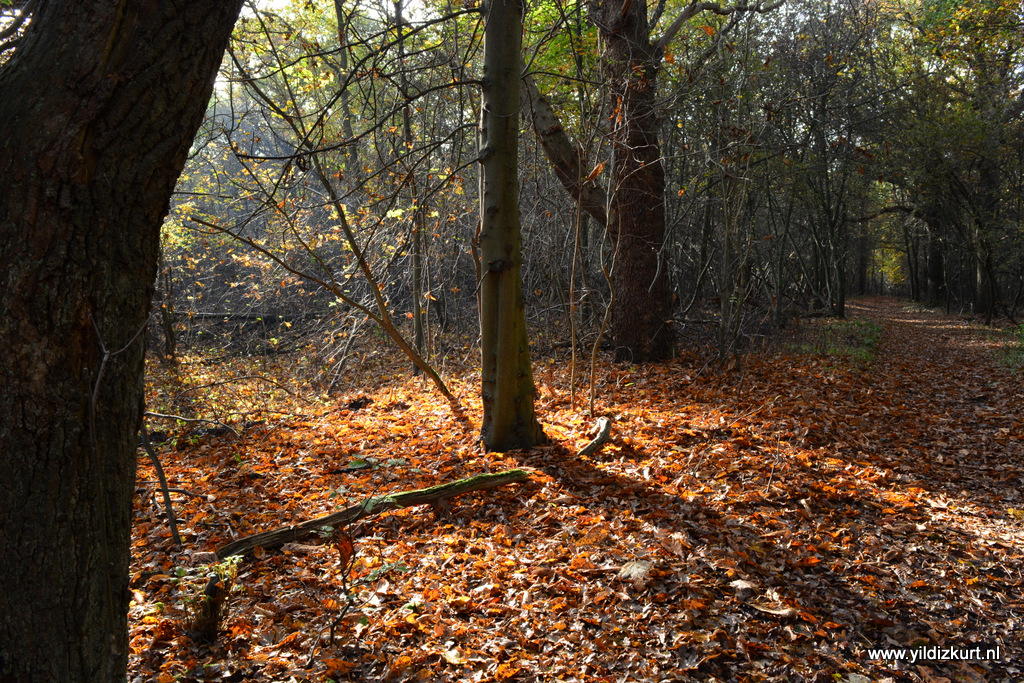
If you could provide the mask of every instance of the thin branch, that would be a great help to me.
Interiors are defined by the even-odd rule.
[[[38,0],[29,0],[20,10],[18,15],[12,24],[0,32],[0,41],[4,40],[16,33],[24,23],[33,13]]]
[[[237,431],[228,425],[220,421],[198,418],[188,418],[181,416],[156,413],[147,411],[144,415],[147,417],[152,417],[160,419],[166,419],[191,423],[204,423],[217,425],[232,432],[236,436],[240,436]]]
[[[182,543],[177,526],[177,522],[170,496],[170,491],[164,471],[156,453],[151,444],[148,432],[144,422],[140,426],[140,431],[141,441],[154,466],[159,481],[169,525],[175,547],[182,548]]]
[[[286,526],[250,535],[228,543],[217,550],[217,557],[222,560],[233,555],[243,555],[257,547],[271,548],[306,537],[324,526],[342,526],[371,515],[391,510],[429,504],[436,508],[443,508],[449,499],[471,492],[489,489],[513,483],[523,483],[530,480],[529,472],[521,468],[490,474],[482,474],[429,488],[402,492],[370,498],[339,511],[293,525]]]
[[[717,3],[704,1],[692,3],[681,12],[665,31],[661,38],[654,43],[654,54],[663,53],[666,46],[678,33],[686,22],[698,13],[709,12],[722,16],[728,16],[745,12],[765,13],[775,10],[783,4],[783,0],[766,5],[760,2],[752,7],[745,2],[730,6],[723,6]]]

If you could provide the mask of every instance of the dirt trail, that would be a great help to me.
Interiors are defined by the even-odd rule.
[[[1017,681],[1021,679],[1022,573],[1024,562],[1024,383],[1020,374],[999,364],[997,336],[990,330],[953,317],[918,309],[891,298],[866,298],[848,304],[848,317],[872,320],[884,329],[876,358],[859,369],[841,363],[818,366],[778,407],[781,416],[798,415],[811,425],[805,445],[820,454],[819,462],[848,463],[839,469],[866,467],[856,483],[859,502],[869,501],[865,514],[847,515],[845,523],[861,531],[856,544],[864,549],[853,564],[831,584],[826,602],[839,614],[863,614],[855,587],[864,565],[876,565],[890,590],[867,591],[868,599],[878,598],[892,624],[880,626],[876,618],[851,617],[866,642],[913,643],[929,639],[934,644],[1003,643],[1007,649],[997,664],[954,669],[924,669],[916,680]],[[834,472],[826,490],[841,480]],[[801,404],[817,407],[801,415]]]
[[[876,297],[855,300],[847,306],[851,316],[873,320],[883,326],[886,333],[879,358],[884,364],[886,360],[900,360],[900,369],[912,371],[917,367],[926,372],[934,368],[948,367],[952,372],[930,377],[926,374],[912,377],[919,383],[930,384],[934,381],[945,383],[960,376],[955,367],[976,371],[977,381],[1000,383],[1004,382],[1019,383],[1012,370],[997,364],[995,354],[1001,343],[985,328],[958,318],[920,309],[896,299]]]
[[[877,434],[882,451],[922,455],[920,475],[931,485],[958,492],[966,490],[991,502],[1016,500],[1024,478],[1024,392],[1020,375],[999,364],[996,353],[999,343],[987,330],[952,317],[912,308],[894,299],[872,298],[854,301],[849,307],[852,316],[876,321],[884,330],[877,358],[869,379],[871,397],[865,404],[868,417],[881,409],[887,416],[888,433]]]

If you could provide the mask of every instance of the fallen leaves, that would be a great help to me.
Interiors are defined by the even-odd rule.
[[[691,680],[1012,680],[1021,676],[1014,649],[1021,636],[1022,517],[1023,429],[1015,377],[966,345],[973,332],[939,317],[918,322],[885,301],[851,307],[882,322],[886,330],[875,362],[807,355],[749,357],[742,373],[707,374],[696,354],[653,367],[603,365],[599,371],[601,412],[614,418],[611,437],[600,452],[578,459],[590,422],[568,404],[568,368],[556,363],[542,416],[555,442],[527,452],[484,454],[473,429],[412,381],[291,408],[303,416],[257,421],[240,434],[178,441],[161,453],[173,485],[201,496],[175,496],[188,549],[171,549],[160,507],[144,495],[136,503],[133,550],[132,675],[137,680],[531,680],[544,681]],[[528,487],[470,495],[443,511],[400,510],[281,549],[262,552],[239,568],[220,641],[208,647],[191,643],[178,626],[183,610],[178,571],[210,562],[208,552],[231,538],[332,512],[368,497],[522,466],[538,473]],[[929,663],[927,671],[867,659],[866,648],[1001,642],[1008,653],[998,662]],[[474,374],[451,381],[472,421],[480,416]],[[325,633],[351,599],[352,611],[341,620],[333,644]],[[140,462],[140,480],[153,478]]]

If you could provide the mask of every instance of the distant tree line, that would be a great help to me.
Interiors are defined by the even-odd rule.
[[[854,0],[812,4],[798,0],[784,4],[632,3],[624,16],[615,3],[545,2],[526,7],[523,49],[520,155],[523,290],[528,321],[554,338],[593,342],[604,325],[616,359],[637,362],[668,357],[693,326],[713,320],[720,354],[741,352],[752,333],[804,314],[842,315],[849,295],[889,293],[988,317],[1019,315],[1024,287],[1020,242],[1022,146],[1021,9],[1016,2],[992,0],[960,6],[935,1],[886,6]],[[400,2],[380,7],[337,1],[256,13],[241,20],[165,232],[165,270],[172,305],[192,310],[319,311],[325,340],[343,337],[358,309],[339,301],[318,279],[367,305],[378,289],[419,350],[433,359],[476,322],[478,195],[476,162],[483,30],[478,11],[463,4],[433,2],[411,11]],[[344,205],[355,243],[338,230],[333,203]],[[325,360],[338,347],[322,344]],[[248,250],[226,233],[249,240]]]

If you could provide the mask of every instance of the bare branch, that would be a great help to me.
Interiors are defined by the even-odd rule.
[[[775,10],[783,4],[784,0],[779,0],[769,4],[759,2],[752,6],[744,2],[729,6],[724,6],[717,3],[704,1],[698,2],[693,2],[682,11],[665,31],[661,38],[654,43],[655,54],[662,52],[667,44],[676,36],[686,22],[698,13],[709,12],[722,16],[727,16],[747,12],[764,13]]]
[[[29,0],[20,10],[17,16],[12,24],[0,32],[0,41],[3,41],[16,33],[24,23],[33,13],[38,0]],[[8,44],[12,44],[16,41],[12,41]]]

